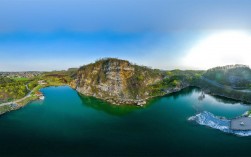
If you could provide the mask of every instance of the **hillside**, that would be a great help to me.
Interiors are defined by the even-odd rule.
[[[72,85],[79,92],[85,95],[92,96],[104,99],[114,104],[139,104],[137,105],[145,104],[145,100],[150,97],[150,91],[148,88],[149,86],[158,82],[162,80],[164,76],[160,70],[154,70],[147,67],[135,65],[125,60],[121,60],[112,58],[102,59],[94,63],[81,67],[77,73],[77,77]]]
[[[229,66],[218,67],[207,70],[196,84],[196,86],[201,88],[206,92],[211,94],[225,97],[230,98],[244,102],[246,102],[251,103],[251,71],[249,67],[244,65],[227,65]]]
[[[218,67],[210,69],[203,75],[206,78],[215,81],[220,84],[224,85],[229,86],[236,89],[244,89],[251,88],[251,70],[248,66],[242,65],[228,65],[226,66]]]
[[[147,99],[158,96],[160,96],[174,92],[176,92],[193,84],[201,77],[202,71],[185,71],[177,70],[167,71],[148,68],[150,67],[136,65],[129,62],[129,61],[112,58],[105,58],[107,59],[102,59],[90,64],[81,67],[78,71],[75,79],[69,84],[78,91],[78,92],[88,96],[91,96],[102,99],[114,104],[132,104],[141,105],[145,104]]]
[[[1,76],[0,77],[0,103],[6,102],[11,100],[21,98],[25,96],[29,91],[27,90],[26,85],[28,83],[28,79],[20,78],[12,78]]]
[[[152,85],[148,88],[151,88],[151,95],[154,96],[160,96],[165,95],[171,93],[180,91],[180,90],[189,86],[196,86],[200,80],[201,76],[204,72],[205,71],[186,70],[180,70],[176,69],[178,70],[165,71],[165,75],[164,79],[155,84]]]

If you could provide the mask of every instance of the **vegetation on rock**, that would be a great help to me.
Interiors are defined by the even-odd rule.
[[[209,78],[207,79],[213,80],[223,85],[231,86],[232,88],[241,89],[251,88],[251,70],[248,66],[242,65],[228,65],[226,66],[218,67],[210,69],[204,74],[204,77]]]
[[[92,96],[99,98],[104,99],[114,104],[136,104],[141,105],[146,103],[146,100],[152,97],[159,96],[172,92],[177,91],[188,86],[194,82],[201,77],[202,71],[183,71],[179,70],[167,71],[163,71],[156,69],[152,69],[148,67],[136,65],[129,62],[125,60],[121,60],[114,58],[106,58],[97,61],[93,63],[83,66],[78,70],[77,76],[73,83],[75,88],[81,93],[85,95]]]
[[[158,70],[151,69],[147,67],[135,65],[125,60],[121,60],[113,58],[105,58],[107,59],[102,59],[88,65],[82,66],[77,73],[77,77],[75,81],[76,88],[79,92],[83,94],[100,98],[105,99],[110,102],[116,104],[122,104],[120,103],[129,104],[136,103],[136,104],[140,103],[149,97],[150,92],[148,86],[156,83],[162,80],[164,76],[162,71]]]
[[[249,67],[244,65],[227,65],[229,66],[218,67],[210,69],[204,73],[202,78],[196,83],[196,86],[201,88],[208,93],[215,95],[222,96],[245,102],[251,103],[251,89],[250,91],[251,83],[251,71]]]
[[[28,90],[26,87],[26,84],[29,82],[26,80],[17,80],[4,77],[2,78],[0,78],[0,103],[3,102],[9,101],[20,98],[24,97],[29,91]]]

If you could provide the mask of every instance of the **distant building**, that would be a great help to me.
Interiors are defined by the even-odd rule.
[[[43,96],[43,95],[40,91],[36,91],[35,94],[37,96]]]
[[[35,92],[35,94],[38,98],[39,97],[40,100],[44,100],[45,97],[44,96],[40,91],[36,91],[38,92]]]

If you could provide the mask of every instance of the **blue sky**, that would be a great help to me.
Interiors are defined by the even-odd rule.
[[[248,31],[251,27],[251,2],[247,0],[59,0],[0,0],[0,71],[52,70],[66,69],[72,67],[77,67],[94,61],[99,58],[108,57],[115,57],[129,60],[134,63],[147,65],[155,68],[170,69],[177,68],[186,69],[181,63],[182,57],[198,42],[211,33],[223,30],[243,30]]]

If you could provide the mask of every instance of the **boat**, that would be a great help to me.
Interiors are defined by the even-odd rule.
[[[46,98],[44,96],[40,96],[39,98],[40,100],[44,100]]]
[[[198,97],[198,101],[199,99],[200,101],[204,99],[205,97],[205,95],[203,91],[202,91],[201,95]]]

